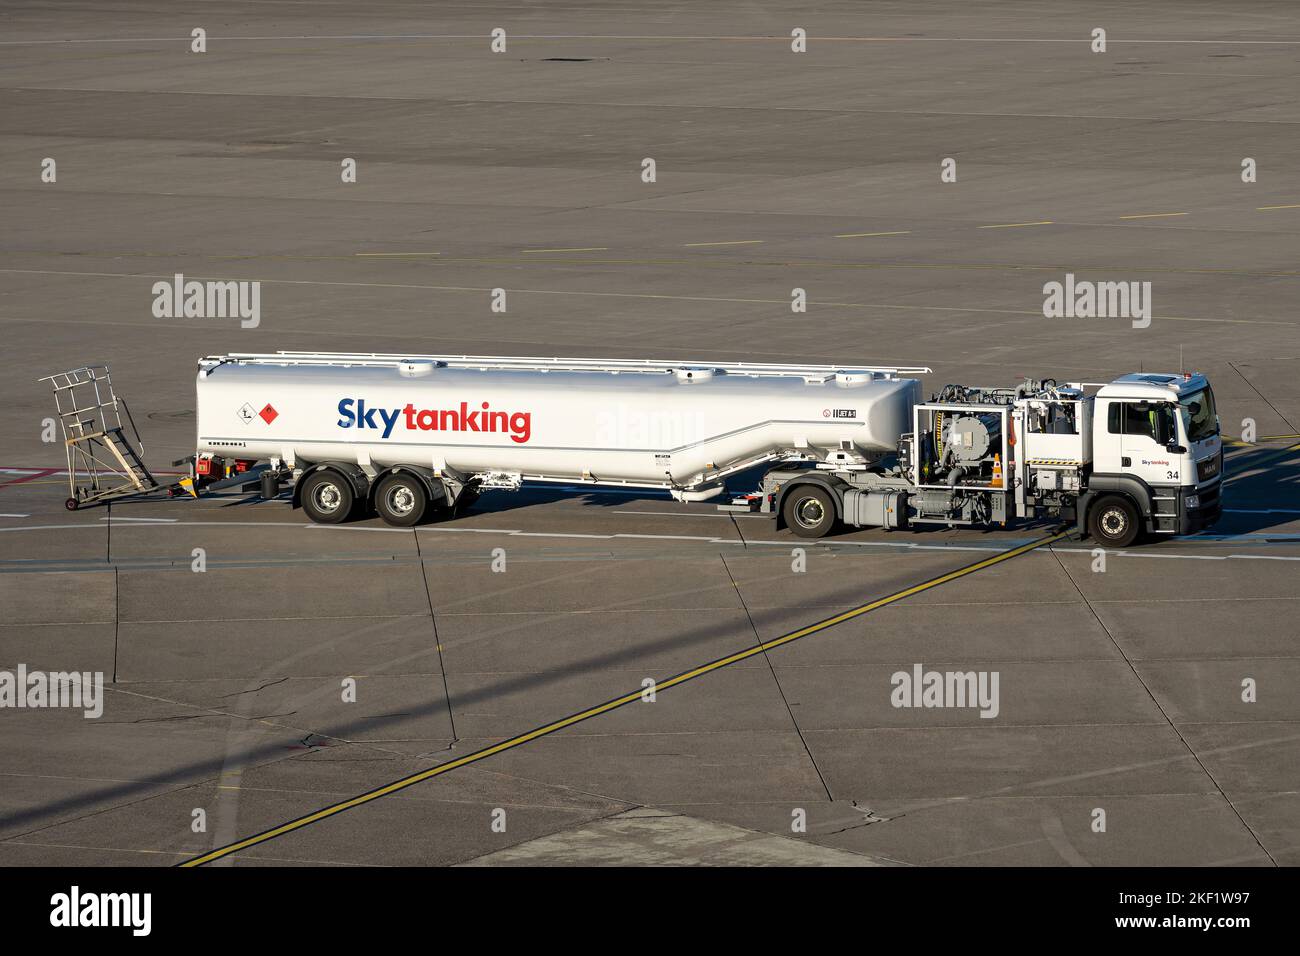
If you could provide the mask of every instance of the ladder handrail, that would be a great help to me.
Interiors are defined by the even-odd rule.
[[[145,447],[141,437],[136,426],[128,405],[124,399],[121,400],[122,410],[126,412],[127,419],[130,425],[138,450],[136,453],[143,468],[143,459],[145,452]]]

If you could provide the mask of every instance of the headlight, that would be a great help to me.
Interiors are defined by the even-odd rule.
[[[1195,494],[1185,496],[1185,506],[1189,509],[1194,509],[1199,507],[1199,495]]]

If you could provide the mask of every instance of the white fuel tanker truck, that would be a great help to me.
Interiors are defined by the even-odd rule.
[[[197,447],[186,491],[250,476],[260,463],[259,491],[269,499],[291,480],[292,502],[316,522],[337,523],[371,512],[395,526],[413,526],[436,515],[454,516],[486,489],[516,490],[525,482],[660,489],[683,501],[700,501],[724,495],[726,477],[772,461],[757,490],[719,504],[723,510],[767,512],[800,537],[823,537],[837,524],[886,528],[1003,525],[1016,517],[1069,520],[1104,544],[1126,547],[1141,534],[1185,534],[1213,524],[1221,512],[1222,447],[1212,389],[1201,374],[1130,374],[1108,384],[1029,381],[1009,389],[948,385],[928,402],[921,400],[920,367],[802,366],[772,364],[281,352],[211,356],[199,361],[197,385]]]

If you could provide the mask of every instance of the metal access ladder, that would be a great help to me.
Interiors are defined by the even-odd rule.
[[[151,490],[159,486],[143,462],[144,447],[126,402],[115,395],[107,365],[82,367],[44,377],[38,381],[51,383],[65,446],[70,495],[64,504],[69,511],[84,505]],[[124,431],[123,414],[133,437],[129,439]]]

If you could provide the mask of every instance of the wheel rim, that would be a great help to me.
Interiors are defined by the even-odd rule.
[[[1106,536],[1112,538],[1121,537],[1127,531],[1129,524],[1128,516],[1121,508],[1111,508],[1103,512],[1100,519],[1100,528]]]
[[[794,512],[796,520],[803,528],[815,528],[821,523],[825,516],[825,509],[821,501],[817,497],[809,496],[797,502]]]
[[[312,494],[314,504],[322,513],[335,513],[340,507],[343,500],[342,490],[335,482],[322,482],[315,487]]]
[[[408,485],[398,484],[390,487],[386,492],[384,498],[386,508],[392,514],[403,517],[408,516],[414,511],[417,501],[415,493]]]

